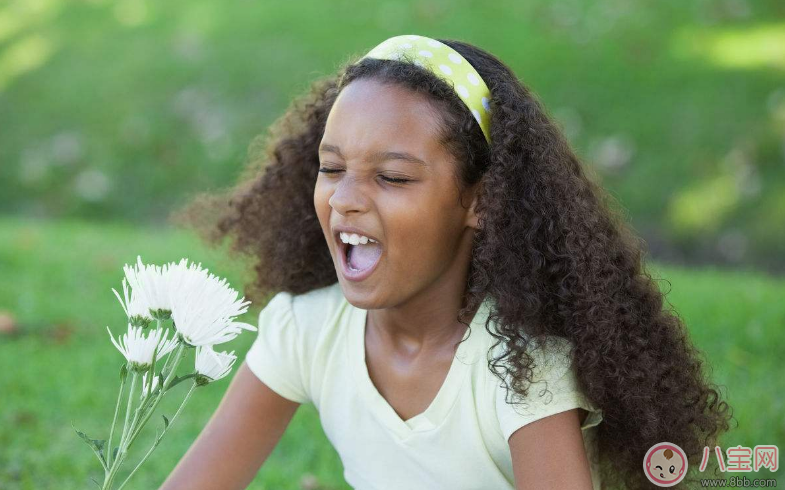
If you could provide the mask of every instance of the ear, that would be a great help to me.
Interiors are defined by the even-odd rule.
[[[481,217],[477,215],[476,211],[479,198],[482,191],[482,187],[481,182],[479,182],[467,190],[468,198],[470,198],[471,202],[467,213],[465,226],[476,229],[480,228]]]

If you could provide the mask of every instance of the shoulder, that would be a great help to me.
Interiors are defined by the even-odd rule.
[[[335,284],[315,289],[305,293],[297,295],[284,291],[275,294],[261,311],[259,315],[259,320],[272,316],[287,320],[294,324],[294,328],[301,331],[313,331],[319,329],[326,319],[332,318],[334,313],[339,309],[345,300],[339,282]]]
[[[529,338],[526,348],[526,352],[531,359],[532,383],[545,382],[543,381],[560,379],[572,369],[572,352],[575,343],[563,337],[549,335],[547,336]],[[509,349],[503,340],[488,351],[489,357],[498,358]],[[507,366],[509,362],[509,357],[498,361],[499,366]]]
[[[332,325],[340,325],[335,314],[345,300],[340,287],[336,284],[297,295],[283,291],[274,295],[259,314],[258,336],[246,357],[249,368],[266,384],[281,396],[300,403],[310,400],[318,400],[321,380],[320,369],[323,365],[325,354],[330,351],[328,344],[322,341]]]
[[[317,329],[334,317],[338,310],[343,306],[346,301],[339,283],[312,290],[303,294],[291,296],[292,309],[297,323],[302,329],[311,330]]]
[[[597,425],[602,419],[602,411],[587,398],[579,387],[578,378],[573,361],[573,351],[574,343],[568,339],[555,336],[547,336],[530,339],[526,352],[532,358],[531,371],[531,383],[527,383],[527,393],[524,398],[511,390],[511,376],[507,373],[506,379],[508,383],[506,387],[498,380],[495,399],[497,416],[504,436],[507,440],[518,428],[545,417],[574,408],[582,408],[591,413],[580,426],[584,429]],[[494,349],[494,357],[498,356],[506,347],[502,343]]]

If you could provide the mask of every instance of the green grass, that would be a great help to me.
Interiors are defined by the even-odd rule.
[[[133,262],[139,253],[145,262],[160,263],[186,257],[198,261],[239,289],[249,278],[242,260],[230,260],[222,250],[208,250],[187,233],[161,229],[82,222],[40,222],[1,218],[0,231],[0,310],[8,310],[19,320],[21,335],[0,338],[0,443],[0,489],[84,489],[94,487],[89,478],[102,479],[103,472],[89,449],[74,433],[71,424],[95,438],[106,438],[116,399],[121,356],[109,342],[106,324],[117,334],[124,326],[124,315],[110,288],[119,288],[123,264]],[[656,276],[662,278],[661,287],[689,327],[694,341],[713,367],[713,377],[726,391],[739,425],[728,434],[721,447],[775,444],[785,448],[785,381],[779,355],[785,345],[785,281],[742,272],[696,271],[657,266]],[[325,488],[349,488],[343,481],[340,460],[325,437],[312,404],[301,407],[282,440],[249,489],[299,489],[302,476],[313,474]],[[228,385],[229,377],[196,392],[151,458],[137,473],[130,488],[158,488],[211,417]],[[132,450],[122,478],[149,446],[153,430],[150,425]],[[249,331],[220,349],[236,350],[241,360],[255,338]],[[186,390],[183,383],[172,398],[164,401],[158,413],[173,414]],[[256,304],[242,319],[254,323],[260,307]],[[770,477],[768,470],[747,476]],[[156,414],[155,427],[163,425]]]
[[[84,222],[36,223],[0,218],[0,310],[11,311],[20,324],[21,334],[13,337],[0,336],[0,436],[0,490],[79,489],[96,488],[89,477],[103,481],[103,471],[88,446],[78,439],[70,423],[93,438],[106,439],[113,413],[123,358],[108,339],[107,324],[117,336],[124,330],[124,314],[110,288],[121,289],[122,265],[134,262],[138,253],[147,263],[161,263],[185,257],[199,262],[240,290],[246,277],[238,261],[231,262],[219,251],[208,251],[187,234],[160,229],[88,224]],[[314,474],[325,488],[346,488],[339,458],[326,439],[313,405],[300,407],[288,431],[250,489],[298,489],[302,475]],[[129,489],[158,488],[210,418],[228,386],[229,377],[196,392],[152,456],[134,476]],[[151,444],[153,431],[162,427],[162,419],[156,414],[135,444],[121,474],[123,479]],[[221,350],[235,350],[241,361],[254,339],[254,332],[248,332],[221,346]],[[188,388],[184,382],[157,410],[171,418]],[[255,324],[260,305],[255,305],[241,320]]]
[[[0,214],[70,220],[33,222],[0,217],[0,308],[14,313],[23,333],[0,341],[0,489],[90,488],[98,465],[69,423],[97,438],[113,413],[120,359],[104,329],[123,326],[122,312],[109,288],[119,288],[123,265],[137,258],[159,263],[189,256],[240,287],[249,279],[247,266],[201,246],[191,235],[153,226],[194,192],[233,184],[252,141],[316,78],[333,72],[340,62],[362,53],[389,36],[408,33],[465,40],[487,49],[508,64],[563,126],[576,151],[624,205],[635,227],[653,243],[686,258],[775,265],[782,270],[782,244],[785,239],[785,85],[785,8],[780,0],[720,0],[639,2],[551,0],[481,2],[426,0],[363,3],[341,1],[261,2],[231,6],[203,0],[156,2],[149,0],[9,0],[0,6]],[[724,445],[785,444],[785,373],[775,353],[785,350],[785,282],[746,272],[661,268],[672,285],[671,301],[690,327],[694,341],[712,365],[715,379],[725,386],[739,423]],[[326,486],[343,488],[340,462],[321,431],[314,408],[301,407],[286,435],[251,488],[298,488],[300,476],[311,472]],[[169,472],[209,418],[229,383],[225,380],[197,393],[147,465],[135,477],[133,488],[155,488]],[[243,356],[254,339],[248,332],[227,346]],[[172,414],[178,400],[168,400],[162,411]],[[116,218],[144,225],[114,225]],[[255,322],[258,305],[244,319]]]
[[[11,0],[0,6],[0,208],[0,212],[53,217],[73,216],[157,221],[193,191],[232,184],[251,143],[315,78],[332,73],[341,62],[362,54],[387,37],[407,33],[466,40],[490,51],[508,64],[567,129],[568,138],[587,165],[597,169],[607,185],[624,203],[637,228],[694,258],[782,264],[780,247],[785,237],[785,171],[782,139],[785,132],[785,51],[785,11],[781,0],[663,0],[656,2],[545,0],[480,2],[428,0],[404,0],[392,2],[305,1],[232,5],[206,1],[96,0],[75,3],[62,0]]]

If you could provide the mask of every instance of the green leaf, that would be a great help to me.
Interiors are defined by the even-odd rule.
[[[72,425],[72,427],[83,440],[91,447],[101,463],[103,468],[107,469],[106,461],[104,455],[104,448],[106,441],[104,440],[92,439],[82,432],[78,430]]]
[[[119,450],[119,446],[117,447],[115,447],[112,454],[112,460],[115,461],[117,456],[117,454]]]
[[[120,376],[121,382],[125,380],[127,376],[128,371],[127,367],[127,363],[125,364],[123,364],[120,371]]]
[[[169,422],[168,418],[164,415],[162,413],[162,416],[164,420],[164,431],[166,430],[169,424]]]
[[[191,378],[197,377],[197,373],[192,373],[182,377],[178,376],[175,376],[171,382],[169,388],[170,389],[175,386],[181,382]]]

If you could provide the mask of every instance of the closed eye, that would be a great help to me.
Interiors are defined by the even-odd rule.
[[[662,467],[659,465],[655,466],[655,468],[660,468],[658,469],[662,470]]]
[[[395,178],[389,177],[382,175],[381,178],[386,181],[392,183],[404,184],[405,183],[411,182],[411,179]],[[319,172],[327,174],[331,174],[343,171],[341,169],[319,168]]]
[[[381,176],[381,178],[389,182],[394,183],[406,183],[411,181],[410,179],[394,178],[383,176]]]

